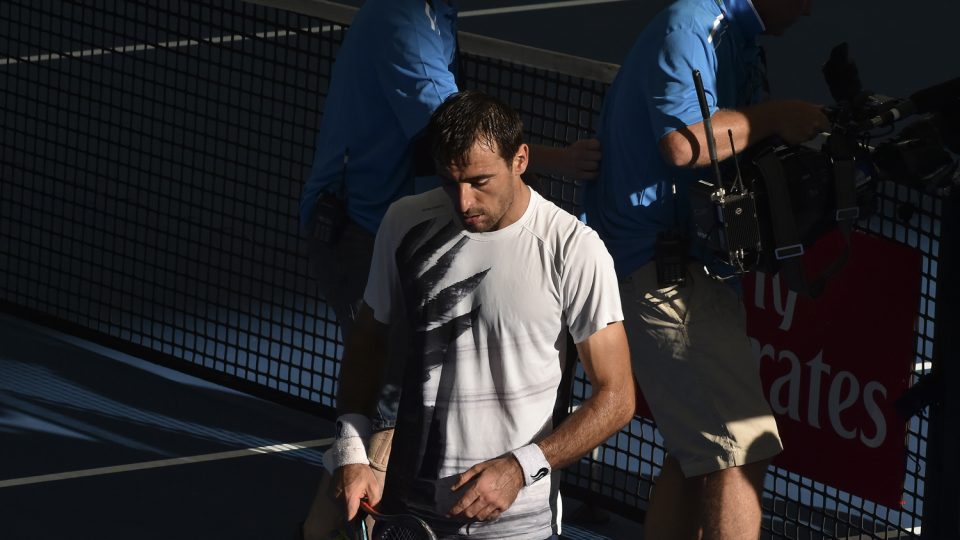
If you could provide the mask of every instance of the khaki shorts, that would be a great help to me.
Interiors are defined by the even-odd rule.
[[[745,312],[739,294],[731,287],[707,276],[700,264],[689,264],[686,286],[657,289],[655,265],[652,261],[621,281],[620,289],[634,372],[663,437],[667,452],[679,462],[686,477],[696,476],[773,457],[783,449],[776,424],[761,387],[758,362],[754,359],[745,328]]]

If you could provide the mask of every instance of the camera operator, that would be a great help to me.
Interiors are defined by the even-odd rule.
[[[761,513],[760,501],[767,464],[782,448],[775,421],[761,387],[757,366],[745,332],[745,315],[738,289],[708,276],[703,261],[691,261],[688,254],[699,251],[689,237],[688,185],[711,172],[699,168],[710,164],[704,125],[691,72],[701,71],[720,160],[733,155],[727,130],[731,130],[737,152],[773,135],[788,143],[799,143],[830,127],[820,106],[800,101],[762,101],[767,93],[763,52],[755,41],[761,33],[777,35],[810,11],[810,0],[675,0],[643,30],[605,98],[599,137],[604,151],[600,181],[585,186],[585,221],[601,235],[616,261],[634,370],[662,435],[668,453],[646,514],[646,538],[758,538]],[[655,261],[679,260],[679,279],[667,281]]]

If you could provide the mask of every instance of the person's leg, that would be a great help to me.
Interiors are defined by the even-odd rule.
[[[705,539],[758,539],[762,515],[761,503],[764,479],[771,460],[782,448],[775,421],[765,397],[759,374],[759,365],[746,337],[746,314],[738,291],[698,273],[694,277],[698,282],[697,295],[690,307],[700,313],[712,310],[710,316],[697,318],[693,325],[694,337],[691,341],[691,357],[703,360],[700,370],[706,380],[713,381],[706,389],[717,404],[715,408],[722,422],[724,451],[713,470],[704,475],[704,495],[700,521]]]
[[[674,287],[657,289],[655,266],[651,262],[621,282],[621,295],[624,306],[625,323],[635,375],[639,386],[657,422],[669,451],[670,445],[682,445],[690,429],[686,420],[690,403],[680,397],[698,391],[690,385],[692,365],[686,358],[687,289]],[[697,538],[700,526],[696,518],[700,513],[703,477],[686,478],[677,459],[668,452],[653,488],[644,523],[645,538],[663,540],[688,540]]]
[[[645,523],[645,538],[655,538],[667,540],[691,540],[701,538],[705,540],[749,540],[758,538],[762,513],[760,499],[763,488],[763,480],[770,460],[729,468],[686,479],[677,461],[668,456],[653,491]]]
[[[644,539],[687,540],[698,538],[699,524],[698,520],[692,518],[701,514],[701,503],[703,495],[703,477],[685,478],[678,462],[668,455],[664,461],[663,467],[653,489],[644,524]]]
[[[302,526],[301,534],[304,540],[332,540],[342,536],[340,531],[343,527],[342,517],[344,513],[341,503],[333,497],[332,476],[322,468],[317,492],[308,511],[307,517]]]
[[[751,527],[752,534],[716,537],[754,538],[759,530],[759,496],[767,461],[781,449],[776,426],[760,385],[757,366],[747,339],[743,307],[735,291],[705,276],[699,268],[691,266],[686,287],[657,289],[654,266],[648,265],[621,283],[626,325],[636,377],[662,434],[668,455],[655,486],[647,516],[647,538],[698,538],[701,533],[724,535],[727,514],[735,522],[730,526]]]
[[[700,377],[687,355],[689,338],[688,321],[690,286],[658,288],[654,263],[649,263],[621,282],[621,296],[623,300],[625,321],[635,377],[656,421],[668,452],[654,486],[645,519],[645,539],[688,540],[698,538],[700,508],[702,497],[703,478],[699,476],[687,477],[682,470],[680,457],[686,459],[690,455],[684,450],[691,440],[700,438],[699,430],[689,421],[702,408],[691,401],[698,399]],[[678,457],[672,452],[682,450]]]
[[[764,479],[770,459],[734,467],[703,475],[703,495],[699,522],[703,528],[703,539],[708,540],[756,540],[759,536],[762,515],[761,500]]]

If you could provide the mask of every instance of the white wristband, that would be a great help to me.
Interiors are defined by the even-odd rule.
[[[334,443],[325,453],[323,457],[323,463],[328,472],[332,474],[337,469],[345,465],[352,464],[362,464],[369,465],[366,449],[362,438],[356,436],[338,439]]]
[[[512,453],[518,461],[523,471],[525,486],[529,486],[550,474],[551,468],[538,444],[532,443],[528,445],[512,451]]]
[[[338,417],[336,421],[336,438],[339,439],[354,437],[359,437],[366,440],[372,433],[372,428],[370,419],[365,415],[354,413],[348,413]]]

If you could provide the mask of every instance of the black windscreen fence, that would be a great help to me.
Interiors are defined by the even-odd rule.
[[[298,225],[299,197],[310,166],[333,61],[350,22],[352,9],[314,1],[68,1],[8,0],[0,4],[0,306],[4,311],[282,402],[331,416],[342,344],[334,318],[311,282]],[[604,94],[617,68],[463,34],[461,84],[497,95],[522,112],[529,141],[561,146],[594,132]],[[927,466],[928,411],[924,409],[909,421],[903,502],[893,509],[773,466],[766,478],[764,536],[774,538],[885,538],[920,537]],[[650,420],[639,418],[564,474],[565,491],[640,519],[664,456],[661,438]],[[923,271],[916,335],[915,379],[931,371],[934,363],[934,322],[944,198],[890,182],[881,186],[880,209],[861,228],[923,251]],[[572,213],[580,201],[577,183],[548,177],[535,187]],[[589,386],[580,370],[574,383],[574,405],[589,394]]]

